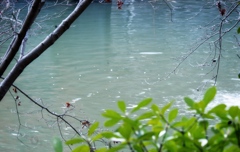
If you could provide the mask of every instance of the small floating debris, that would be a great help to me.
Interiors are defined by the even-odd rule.
[[[76,98],[74,99],[73,99],[71,103],[75,103],[77,101],[81,100],[81,98]]]
[[[141,55],[150,55],[163,54],[162,52],[140,52]]]
[[[93,96],[92,95],[92,93],[90,93],[86,96],[89,97]]]
[[[231,78],[231,80],[238,81],[240,81],[240,79],[236,78]]]

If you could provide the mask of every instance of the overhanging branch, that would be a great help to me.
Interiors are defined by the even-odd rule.
[[[0,100],[1,102],[6,93],[9,89],[13,83],[17,78],[23,71],[27,66],[37,58],[52,45],[54,45],[52,44],[60,38],[60,37],[81,14],[87,7],[91,4],[92,0],[86,0],[79,2],[75,9],[74,10],[66,19],[62,21],[62,23],[37,46],[31,51],[18,61],[13,68],[8,74],[5,79],[1,82],[0,87]],[[1,66],[0,69],[1,71]],[[1,72],[0,75],[1,77]]]
[[[26,18],[20,31],[16,36],[16,38],[12,43],[6,52],[5,57],[4,55],[3,60],[0,66],[0,76],[2,76],[9,65],[18,51],[21,45],[22,41],[24,38],[28,30],[31,26],[39,13],[41,9],[44,4],[45,0],[35,0]]]

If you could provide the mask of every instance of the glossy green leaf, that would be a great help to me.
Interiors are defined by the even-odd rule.
[[[65,144],[69,145],[73,145],[79,143],[81,143],[85,141],[83,138],[75,138],[71,139],[65,142]]]
[[[212,114],[208,113],[205,113],[201,114],[202,118],[212,119],[216,119],[215,118]]]
[[[239,113],[239,109],[238,106],[231,106],[228,111],[229,115],[234,119],[238,114]]]
[[[96,141],[102,138],[103,138],[102,134],[98,134],[96,135],[91,138],[92,141]]]
[[[152,116],[154,116],[153,112],[149,111],[151,112],[148,112],[144,113],[137,118],[137,120],[150,119],[151,119]]]
[[[124,101],[118,101],[118,106],[121,111],[125,113],[126,111],[126,105]]]
[[[121,119],[110,119],[106,121],[105,120],[104,126],[107,127],[111,127],[118,123],[120,120]]]
[[[161,110],[161,114],[164,115],[168,108],[169,109],[170,108],[173,102],[172,100],[171,102],[170,102],[164,106]]]
[[[105,117],[115,119],[121,119],[121,115],[115,111],[113,110],[106,110],[101,114]]]
[[[79,146],[72,150],[72,152],[89,152],[90,150],[89,146],[85,145],[80,145],[82,146]]]
[[[99,122],[94,122],[90,127],[88,130],[88,136],[91,136],[95,131],[98,127],[99,126]]]
[[[174,127],[181,127],[183,129],[188,130],[193,127],[193,126],[196,122],[196,117],[193,117],[189,118],[183,117],[181,121],[176,122],[171,125]]]
[[[120,138],[120,137],[116,135],[112,132],[108,131],[103,132],[101,133],[102,137],[109,139],[115,137],[116,138]]]
[[[143,100],[142,100],[136,107],[132,109],[131,113],[135,112],[142,108],[147,106],[152,100],[152,98],[147,98]]]
[[[159,114],[160,110],[158,106],[155,104],[154,103],[151,107],[151,108],[155,113]]]
[[[195,126],[194,127],[191,131],[191,133],[193,137],[193,138],[198,139],[202,139],[206,137],[206,133],[203,127]]]
[[[192,109],[194,109],[194,105],[195,103],[191,98],[187,97],[185,97],[184,100],[187,105]]]
[[[148,140],[152,140],[152,137],[155,136],[155,132],[148,132],[144,134],[140,136],[139,136],[137,140],[140,141]]]
[[[123,120],[123,122],[128,124],[133,127],[137,125],[138,125],[138,121],[130,118],[129,117],[125,117],[121,120]]]
[[[53,140],[53,144],[54,150],[56,152],[62,152],[63,150],[62,141],[57,137],[56,136]]]
[[[197,118],[196,117],[193,117],[189,118],[187,121],[186,119],[186,123],[187,127],[190,127],[196,123],[197,123]]]
[[[165,129],[161,124],[159,125],[153,126],[152,131],[153,129],[153,133],[154,131],[157,135],[158,134]]]
[[[205,94],[203,99],[205,106],[204,104],[205,108],[214,98],[216,94],[216,91],[217,93],[216,87],[212,87],[208,89]]]
[[[179,121],[172,124],[173,127],[180,127],[184,128],[186,126],[187,122],[181,121]]]
[[[94,151],[95,152],[106,152],[108,149],[105,147],[101,148],[100,148]]]
[[[178,113],[178,109],[177,108],[172,110],[169,112],[168,119],[168,121],[171,122],[177,117]]]
[[[199,125],[203,128],[205,129],[203,130],[207,130],[209,125],[209,122],[207,120],[203,120],[199,122]]]
[[[224,104],[220,104],[216,106],[210,110],[209,109],[209,113],[218,113],[220,111],[225,111],[226,105]]]
[[[121,125],[118,129],[118,131],[126,141],[128,141],[130,137],[132,132],[132,130],[131,126],[128,124],[125,123]]]
[[[148,123],[150,125],[154,125],[152,126],[156,125],[161,124],[161,123],[158,118],[153,118],[149,120]]]
[[[204,100],[201,101],[195,104],[195,108],[199,114],[200,114],[204,113],[206,106],[206,104]]]
[[[135,144],[133,146],[134,150],[136,150],[138,152],[144,152],[143,147],[142,146],[138,144],[139,145]]]
[[[228,128],[229,126],[228,122],[230,122],[226,120],[224,121],[223,121],[219,123],[218,122],[215,126],[215,128],[220,130],[224,128]]]
[[[220,104],[211,109],[208,113],[212,113],[221,118],[222,119],[228,119],[227,115],[226,106],[225,104]]]
[[[178,145],[174,142],[170,140],[164,143],[164,148],[166,149],[170,152],[175,152],[179,151],[177,148]]]
[[[228,147],[225,147],[224,151],[222,152],[240,152],[240,148],[236,145],[232,145]]]
[[[216,88],[217,87],[212,87],[210,88],[205,92],[203,100],[202,100],[197,104],[198,106],[198,110],[202,112],[203,114],[205,110],[205,109],[209,103],[213,100],[215,96],[217,91]]]

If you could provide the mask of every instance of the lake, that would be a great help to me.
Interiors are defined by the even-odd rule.
[[[214,28],[214,24],[219,23],[221,17],[216,7],[211,2],[207,6],[205,1],[187,1],[170,1],[174,8],[172,13],[164,2],[150,3],[146,1],[125,2],[121,9],[117,9],[116,3],[108,4],[92,3],[63,36],[50,48],[27,68],[17,80],[15,84],[33,98],[55,112],[62,113],[66,110],[66,102],[70,102],[76,108],[70,113],[81,119],[87,119],[91,122],[98,121],[103,125],[101,114],[104,109],[117,109],[116,101],[121,100],[126,101],[128,108],[132,108],[141,100],[148,97],[153,97],[153,102],[161,106],[172,100],[176,100],[174,106],[180,108],[180,114],[184,116],[186,108],[182,97],[188,96],[199,101],[206,89],[215,83],[212,78],[216,75],[216,67],[214,70],[214,47],[210,42],[215,41],[217,37],[212,38],[197,49],[193,51]],[[9,92],[1,103],[0,118],[0,151],[40,152],[44,151],[53,151],[51,143],[54,136],[60,137],[58,126],[54,120],[47,112],[43,111],[20,94],[21,106],[17,106],[20,114],[20,126],[16,112],[15,104]],[[240,83],[238,76],[240,69],[240,60],[236,54],[240,54],[239,47],[236,43],[235,35],[239,38],[235,29],[224,37],[221,63],[216,86],[218,90],[217,96],[213,104],[224,103],[228,105],[239,105],[240,99],[239,91]],[[43,18],[38,18],[42,29],[36,30],[32,29],[26,50],[30,50],[45,38],[49,31],[53,30],[68,13],[60,14],[64,7],[60,6],[43,10],[41,15],[45,17],[61,14],[63,17],[43,21]],[[62,124],[64,138],[72,138],[72,133],[66,125]],[[191,55],[178,66],[184,57],[191,52]],[[225,27],[231,27],[232,22],[228,22]],[[19,140],[16,138],[19,132]],[[74,8],[70,7],[67,12]],[[0,55],[4,54],[1,50]]]

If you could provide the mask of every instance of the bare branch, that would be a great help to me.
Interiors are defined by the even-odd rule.
[[[37,46],[30,52],[23,57],[18,63],[16,63],[12,70],[9,73],[5,79],[1,82],[0,87],[0,102],[10,87],[17,78],[30,63],[40,56],[43,52],[47,50],[47,48],[51,46],[54,42],[60,38],[60,37],[70,26],[81,14],[88,6],[93,1],[91,0],[85,0],[83,1],[78,3],[78,4],[73,12],[64,20],[62,22],[58,27]],[[16,52],[12,51],[11,50],[6,58],[7,59],[3,59],[3,62],[0,67],[0,77],[6,69],[6,64],[7,66],[10,62],[9,57],[14,57],[13,54],[15,55]],[[19,37],[17,37],[17,40],[13,42],[15,43],[13,44],[19,43]],[[11,48],[18,47],[19,49],[19,45],[15,45]],[[21,43],[23,38],[21,36]],[[26,33],[24,33],[25,37]]]
[[[42,0],[35,0],[31,8],[31,10],[28,14],[22,28],[21,28],[20,32],[16,35],[16,39],[13,42],[13,43],[7,52],[9,52],[4,57],[2,62],[0,66],[0,76],[2,76],[5,71],[10,63],[11,62],[18,51],[22,42],[23,38],[25,37],[26,33],[31,26],[40,11],[42,6],[44,5],[44,1]]]

